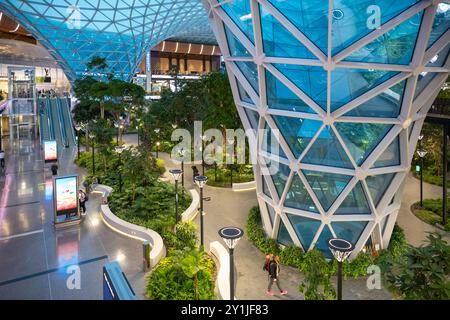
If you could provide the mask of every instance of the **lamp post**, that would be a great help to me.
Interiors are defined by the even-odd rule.
[[[77,124],[75,127],[75,129],[77,133],[77,158],[80,159],[80,132],[82,128],[80,124]],[[0,148],[1,150],[1,146]]]
[[[182,173],[181,177],[182,181],[182,193],[184,196],[184,157],[186,153],[186,152],[183,147],[179,152],[179,156],[181,157],[181,169]]]
[[[428,153],[427,151],[423,149],[419,149],[418,151],[417,149],[417,153],[421,159],[420,172],[420,205],[422,208],[423,204],[423,174],[424,162],[424,158],[427,154]]]
[[[236,246],[238,241],[243,237],[244,233],[242,229],[235,227],[227,227],[219,230],[219,234],[224,241],[227,245],[229,249],[230,265],[230,300],[234,300],[234,295],[235,297],[234,290],[234,249]]]
[[[346,240],[342,239],[333,238],[328,240],[328,246],[333,255],[338,263],[338,290],[337,299],[342,301],[342,267],[343,263],[350,255],[354,249],[354,247],[352,243]]]
[[[227,141],[229,145],[233,148],[232,151],[232,162],[233,163],[229,164],[230,172],[230,180],[231,188],[233,188],[233,177],[234,159],[234,138],[229,138]]]
[[[116,145],[119,146],[119,123],[117,122],[115,122],[114,125],[117,130],[116,133]]]
[[[159,156],[160,143],[159,140],[156,144],[157,149],[156,152],[156,157],[158,160]]]
[[[202,248],[204,245],[204,226],[203,211],[204,213],[203,207],[203,203],[204,199],[203,194],[203,189],[206,184],[207,184],[208,178],[209,177],[203,176],[198,176],[196,177],[195,178],[195,183],[196,183],[200,190],[200,218],[201,234],[200,241]]]
[[[117,146],[116,145],[115,150],[119,157],[119,193],[122,193],[122,171],[120,167],[121,165],[121,155],[122,153],[125,149],[125,147],[121,146]]]
[[[202,175],[205,175],[205,163],[204,158],[205,144],[207,137],[206,135],[202,135],[201,137],[202,143],[202,150],[201,148],[202,154]]]
[[[95,145],[94,141],[95,137],[95,134],[91,133],[90,132],[89,137],[91,141],[92,147],[92,175],[94,178],[95,174]]]
[[[179,220],[179,215],[178,210],[179,206],[178,187],[178,182],[183,173],[183,171],[178,169],[173,169],[169,171],[173,177],[175,181],[175,185],[176,203],[176,220],[175,218],[176,224],[178,224]]]

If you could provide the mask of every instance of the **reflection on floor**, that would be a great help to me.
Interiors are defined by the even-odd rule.
[[[142,248],[140,242],[115,233],[101,222],[99,214],[100,197],[94,193],[87,204],[88,214],[80,226],[55,231],[53,224],[53,189],[50,169],[43,164],[39,141],[30,140],[16,141],[10,145],[6,139],[4,143],[7,156],[6,175],[0,175],[0,188],[2,192],[0,198],[0,299],[102,299],[102,266],[109,261],[118,260],[138,296],[143,299],[145,288],[145,275],[142,271]],[[78,173],[82,174],[73,164],[74,150],[65,149],[60,151],[60,175]],[[81,278],[81,289],[70,289],[71,275],[74,271],[74,265],[79,267]]]

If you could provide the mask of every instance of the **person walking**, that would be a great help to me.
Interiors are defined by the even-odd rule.
[[[285,295],[289,292],[287,291],[282,289],[279,280],[279,275],[281,270],[279,260],[279,256],[274,256],[272,255],[270,260],[268,269],[269,277],[269,283],[267,293],[267,295],[272,296],[274,295],[274,292],[272,291],[272,287],[274,283],[275,282],[279,290],[281,295]]]
[[[5,169],[5,152],[2,150],[0,150],[0,164],[2,171]]]
[[[86,205],[87,198],[86,193],[82,190],[80,188],[79,193],[79,199],[80,207],[82,210],[82,215],[85,216],[86,214]]]

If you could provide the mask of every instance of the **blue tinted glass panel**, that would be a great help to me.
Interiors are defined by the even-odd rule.
[[[388,221],[390,216],[389,215],[384,218],[383,219],[381,223],[382,230],[381,228],[382,237],[383,236],[384,236],[387,224]]]
[[[322,109],[327,110],[327,72],[321,67],[279,64],[272,64],[292,82],[307,95],[319,105]]]
[[[265,129],[262,144],[262,150],[274,155],[277,156],[287,159],[287,157],[279,143],[277,139],[280,134],[280,132],[273,132],[267,123],[265,125]]]
[[[275,211],[271,205],[267,204],[266,204],[269,215],[270,220],[273,227],[273,224],[275,220],[275,215],[276,215]]]
[[[369,117],[392,118],[397,118],[400,114],[404,91],[406,83],[406,80],[403,81],[384,91],[380,94],[373,98],[365,102],[356,108],[346,113],[344,116],[361,117]]]
[[[353,100],[372,89],[396,75],[399,72],[394,72],[378,70],[352,69],[341,69],[337,68],[332,72],[331,83],[331,112],[332,112],[347,103]]]
[[[323,253],[327,259],[331,259],[334,257],[333,256],[328,246],[328,240],[329,240],[334,237],[329,228],[327,225],[325,225],[322,232],[320,236],[315,244],[315,248]]]
[[[338,215],[349,215],[370,214],[371,212],[370,207],[361,183],[362,182],[358,182],[358,183],[349,194],[344,201],[339,207],[335,214]]]
[[[252,24],[252,19],[251,14],[250,1],[246,0],[234,0],[221,6],[223,9],[230,17],[239,28],[247,37],[253,44],[254,41],[253,31]]]
[[[450,27],[450,4],[440,3],[438,6],[434,22],[428,43],[427,49],[434,44]]]
[[[247,108],[244,108],[244,109],[249,121],[252,128],[252,129],[257,130],[258,128],[259,122],[259,118],[260,118],[258,113],[254,111]]]
[[[283,26],[268,12],[260,5],[261,21],[263,43],[264,51],[267,56],[299,58],[313,59],[316,57],[300,42]]]
[[[373,168],[378,168],[392,166],[396,166],[400,165],[400,142],[399,137],[397,137],[382,154],[379,158],[374,164]]]
[[[322,122],[314,120],[295,118],[286,117],[282,116],[272,116],[277,125],[280,131],[296,158],[300,157],[300,156],[309,143],[316,134],[322,125]]]
[[[247,50],[242,44],[234,35],[224,23],[224,25],[225,33],[227,38],[227,42],[229,46],[229,49],[231,56],[246,56],[244,57],[251,56],[251,55]]]
[[[339,123],[335,123],[336,128],[341,136],[353,157],[353,158],[358,165],[362,164],[391,129],[393,125],[366,123],[346,123],[343,122]]]
[[[265,72],[266,76],[266,84],[267,96],[268,104],[269,108],[276,109],[298,112],[315,113],[311,108],[296,95],[270,72],[266,70]]]
[[[376,63],[399,64],[407,65],[411,62],[422,18],[422,11],[420,13],[414,16],[390,30],[367,45],[353,53],[348,57],[344,59],[345,61],[368,62]]]
[[[254,104],[252,100],[247,92],[243,87],[240,82],[236,79],[236,81],[239,93],[240,99],[244,102],[251,104]]]
[[[395,176],[395,173],[392,173],[388,174],[373,176],[366,178],[366,181],[371,195],[374,202],[375,206],[379,206],[378,205]]]
[[[434,79],[438,74],[439,73],[426,72],[424,72],[420,74],[418,80],[415,93],[414,98],[417,98],[423,91]]]
[[[332,126],[326,126],[312,146],[306,155],[302,162],[310,164],[339,167],[346,168],[354,168],[352,164],[341,145],[331,127]]]
[[[348,221],[344,222],[336,222],[332,223],[332,227],[335,233],[337,238],[345,239],[345,240],[349,241],[354,245],[356,245],[364,230],[368,223],[363,221]]]
[[[237,66],[243,74],[255,91],[259,94],[258,74],[257,69],[255,64],[251,62],[237,61],[235,62]]]
[[[305,252],[308,251],[315,236],[322,222],[315,220],[311,219],[290,214],[287,214],[288,217],[300,241]]]
[[[328,29],[328,2],[321,0],[308,0],[290,1],[268,0],[275,7],[300,30],[316,45],[320,48],[323,53],[327,53],[328,41],[327,31]]]
[[[443,67],[448,57],[450,49],[450,43],[446,45],[443,50],[442,50],[430,60],[426,66],[429,67]]]
[[[291,238],[282,220],[280,222],[280,226],[277,238],[277,241],[279,244],[287,246],[294,245],[294,243]]]
[[[306,188],[297,174],[295,174],[293,178],[292,184],[287,194],[284,204],[287,207],[308,211],[316,213],[320,213],[319,212],[315,205]]]
[[[320,202],[324,210],[328,211],[337,198],[352,178],[351,176],[343,175],[338,174],[304,170],[303,172],[307,180]]]
[[[332,38],[333,48],[332,53],[336,54],[348,46],[375,30],[383,24],[394,18],[409,7],[417,2],[417,0],[404,0],[400,1],[392,0],[361,0],[359,1],[333,1],[333,33]]]
[[[263,193],[270,198],[272,198],[272,196],[270,192],[270,190],[267,184],[266,179],[264,176],[262,180],[263,182]]]
[[[274,164],[273,169],[278,169],[272,176],[273,182],[276,188],[279,197],[281,197],[284,191],[286,184],[287,181],[291,172],[290,168],[287,166],[281,163],[276,163],[273,161],[271,162]]]

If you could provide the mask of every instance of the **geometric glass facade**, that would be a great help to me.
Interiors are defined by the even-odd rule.
[[[340,237],[353,242],[356,246],[353,257],[368,243],[377,244],[384,249],[388,245],[401,203],[403,187],[425,117],[449,71],[450,5],[447,1],[392,0],[304,0],[290,1],[268,0],[202,0],[224,57],[237,108],[246,129],[268,129],[263,136],[255,132],[250,146],[257,153],[258,163],[254,166],[259,202],[265,229],[268,235],[284,245],[295,244],[306,251],[316,248],[331,258],[326,241],[332,237]],[[275,140],[279,148],[267,146],[266,140]],[[278,168],[275,172],[269,170],[272,165]]]
[[[159,1],[149,0],[136,1],[122,0],[79,0],[75,1],[57,0],[39,0],[35,1],[17,0],[0,0],[0,11],[4,12],[17,21],[34,36],[50,53],[64,70],[69,80],[73,81],[85,72],[86,65],[92,57],[98,55],[106,58],[108,65],[107,73],[112,73],[118,78],[125,80],[130,80],[147,52],[156,45],[169,38],[173,38],[179,41],[208,43],[213,44],[217,43],[211,30],[203,6],[196,0]]]

